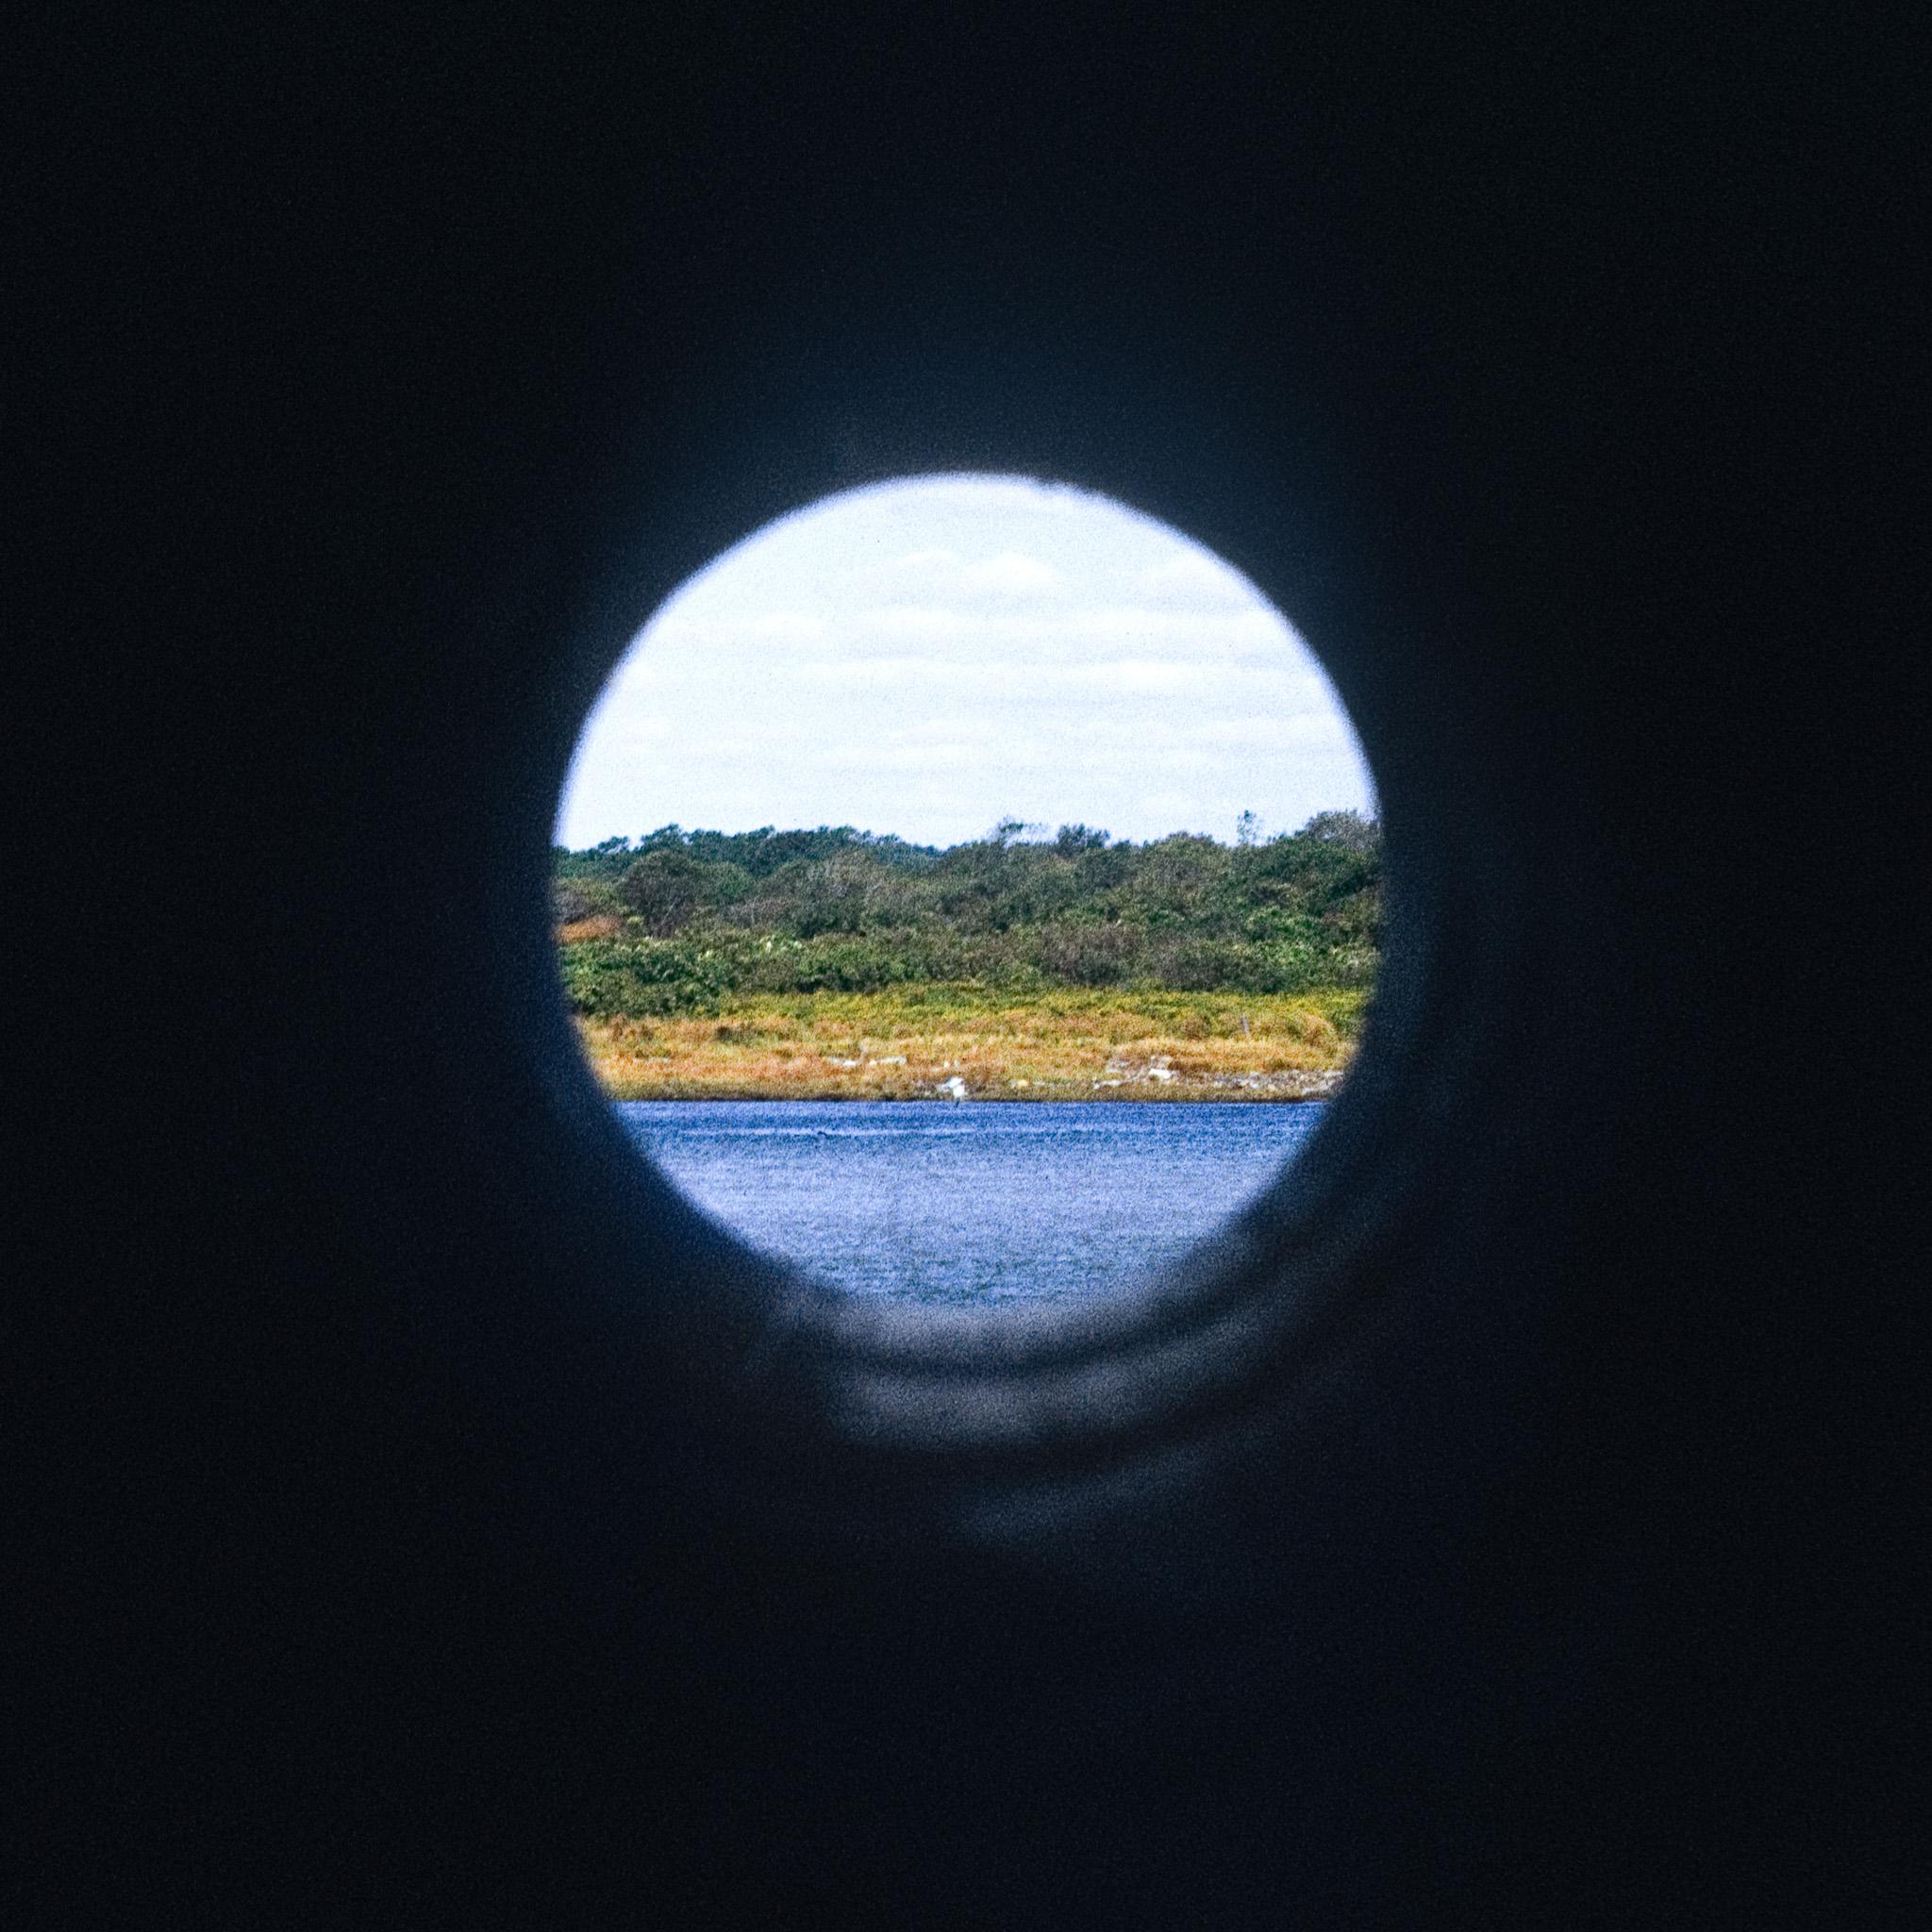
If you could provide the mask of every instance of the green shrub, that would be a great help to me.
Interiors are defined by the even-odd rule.
[[[1003,990],[1051,986],[1293,992],[1373,985],[1380,924],[1380,828],[1353,813],[1328,813],[1291,835],[1230,846],[1182,833],[1139,846],[1073,824],[1050,841],[1027,840],[1017,822],[1003,822],[990,836],[941,851],[841,827],[729,834],[664,827],[635,843],[623,840],[553,856],[558,920],[627,912],[623,938],[565,947],[563,976],[573,1007],[584,1015],[645,1017],[708,1011],[726,992],[865,992],[934,981]]]
[[[715,1011],[721,995],[732,988],[732,976],[724,963],[708,951],[675,941],[646,940],[590,941],[561,949],[565,992],[573,1010],[589,1017],[658,1017]]]

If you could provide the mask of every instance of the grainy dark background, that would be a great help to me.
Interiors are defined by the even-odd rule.
[[[29,1663],[12,1870],[33,1922],[454,1918],[762,1924],[1869,1924],[1900,1904],[1886,1807],[1851,1796],[1878,1746],[1904,1625],[1888,1517],[1915,1082],[1901,1037],[1913,920],[1902,574],[1903,308],[1879,284],[1909,201],[1900,51],[1846,25],[1694,19],[1656,35],[1613,11],[1184,18],[1179,8],[558,20],[507,8],[439,28],[199,12],[113,31],[49,21],[16,58],[15,295],[32,354],[9,374],[15,839],[42,888],[15,1041],[44,1056],[20,1112],[53,1183],[36,1187],[14,1289],[33,1336],[22,1576],[53,1591]],[[543,845],[575,724],[634,625],[689,572],[776,511],[873,475],[974,465],[1070,476],[1176,523],[1246,570],[1324,651],[1377,766],[1397,909],[1381,1030],[1307,1183],[1201,1297],[968,1370],[916,1334],[883,1366],[811,1311],[768,1333],[775,1286],[631,1168],[570,1052],[543,928]],[[61,877],[114,882],[79,923]],[[958,1434],[917,1421],[957,1386]],[[473,984],[459,1021],[426,991]]]

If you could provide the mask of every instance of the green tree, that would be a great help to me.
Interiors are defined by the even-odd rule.
[[[627,868],[618,887],[619,897],[627,909],[640,919],[654,937],[670,937],[691,922],[705,903],[708,868],[677,845],[662,844],[650,847]]]
[[[1353,809],[1337,809],[1319,812],[1312,816],[1295,836],[1354,853],[1372,853],[1380,847],[1380,826],[1377,821]]]

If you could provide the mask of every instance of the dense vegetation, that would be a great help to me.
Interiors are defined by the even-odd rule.
[[[1375,970],[1380,902],[1380,830],[1356,812],[1322,812],[1296,832],[1260,841],[1247,819],[1235,845],[1187,833],[1138,844],[1074,824],[1047,840],[1008,820],[985,838],[941,850],[847,827],[730,834],[666,827],[639,839],[554,854],[554,891],[567,994],[580,1016],[611,1019],[714,1013],[732,999],[756,994],[868,992],[918,984],[974,986],[1021,994],[1058,987],[1271,994],[1370,987]]]

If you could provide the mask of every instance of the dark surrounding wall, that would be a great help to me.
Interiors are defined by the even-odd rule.
[[[1866,1923],[1892,1903],[1884,1811],[1852,1805],[1896,1630],[1881,1508],[1908,1113],[1899,1035],[1902,748],[1887,369],[1899,320],[1864,274],[1900,188],[1886,49],[1767,26],[1642,36],[1618,17],[1299,20],[746,18],[294,29],[274,10],[47,40],[26,58],[24,308],[40,357],[13,408],[25,786],[13,823],[39,877],[112,863],[116,910],[83,935],[47,915],[15,1026],[49,1055],[26,1115],[53,1176],[29,1217],[18,1286],[36,1336],[22,1576],[52,1585],[19,1739],[29,1923],[293,1916],[876,1924]],[[578,721],[634,627],[684,575],[774,513],[873,476],[974,465],[1071,477],[1179,524],[1243,568],[1325,654],[1381,780],[1392,908],[1386,992],[1361,1069],[1296,1180],[1158,1301],[997,1332],[860,1318],[764,1271],[635,1168],[576,1060],[555,992],[542,895],[550,816]]]

